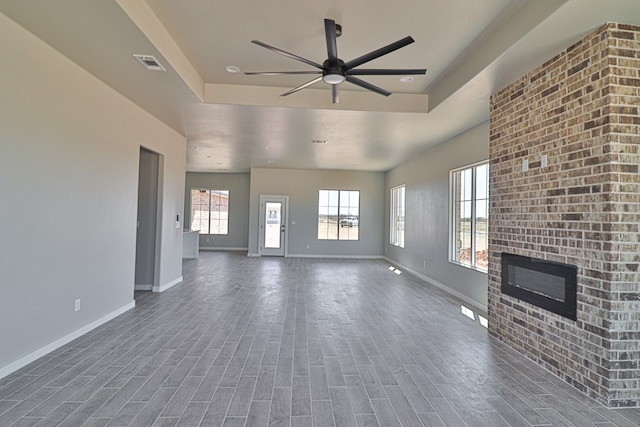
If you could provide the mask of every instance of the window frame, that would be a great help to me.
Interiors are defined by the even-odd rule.
[[[478,265],[476,257],[477,249],[476,251],[477,220],[476,209],[478,200],[487,200],[487,206],[486,218],[487,228],[487,239],[488,239],[489,219],[489,201],[490,165],[488,159],[451,170],[449,178],[450,193],[449,202],[449,243],[448,258],[449,262],[484,273],[488,273],[488,267],[483,267]],[[456,227],[456,216],[460,200],[457,199],[457,185],[456,174],[462,175],[462,171],[471,170],[471,197],[469,201],[471,206],[470,216],[471,220],[470,237],[470,260],[468,264],[460,261],[456,243],[456,239],[459,233]],[[477,167],[487,166],[486,180],[486,199],[477,199]],[[488,240],[487,241],[487,252],[488,250]]]
[[[389,244],[401,248],[405,248],[406,202],[406,188],[405,183],[394,187],[390,189],[390,221]],[[399,192],[397,191],[402,190],[401,203],[398,202],[398,195],[393,193]],[[398,237],[401,232],[401,239]]]
[[[316,212],[317,212],[316,224],[318,226],[316,235],[318,240],[325,241],[360,241],[361,236],[360,233],[361,227],[360,216],[361,208],[360,210],[361,190],[343,189],[334,189],[320,188],[317,193],[317,199],[318,203]],[[322,206],[320,198],[322,191],[331,192],[337,192],[337,211],[336,238],[320,237],[320,210]],[[340,201],[341,199],[342,193],[351,193],[356,191],[358,195],[357,215],[353,215],[349,212],[344,214],[345,217],[349,217],[356,216],[358,221],[357,230],[357,239],[353,239],[349,238],[345,239],[340,237],[340,232],[343,227],[340,227],[341,216],[342,216],[341,210],[342,206]],[[346,234],[350,234],[353,227],[349,227]],[[330,209],[333,206],[325,206]],[[351,206],[346,207],[350,210]]]
[[[230,203],[231,195],[231,191],[228,189],[197,187],[190,188],[190,220],[189,229],[192,231],[198,231],[199,235],[212,236],[228,236],[230,228],[230,214],[229,216],[231,201]],[[209,196],[208,214],[208,228],[206,233],[201,230],[193,230],[194,214],[194,210],[193,197],[194,191],[201,191],[207,192]],[[212,196],[216,192],[221,193],[226,191],[227,203],[227,207],[226,212],[227,216],[226,221],[226,233],[212,233],[212,217],[211,213],[215,212],[219,213],[224,212],[219,209],[216,211],[212,211]],[[220,223],[221,219],[217,219],[218,223]],[[219,227],[215,228],[219,230]]]

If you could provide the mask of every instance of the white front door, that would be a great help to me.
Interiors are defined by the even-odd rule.
[[[260,224],[259,231],[259,254],[262,256],[285,256],[286,251],[287,223],[287,218],[288,214],[287,207],[288,196],[268,196],[260,195],[260,211],[259,220]]]

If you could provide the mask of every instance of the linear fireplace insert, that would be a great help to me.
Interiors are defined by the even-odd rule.
[[[502,268],[501,287],[502,293],[509,295],[547,310],[573,320],[577,319],[577,266],[505,253],[501,255]]]

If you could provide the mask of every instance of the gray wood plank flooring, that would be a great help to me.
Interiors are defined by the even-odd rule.
[[[640,426],[640,409],[608,410],[490,337],[484,327],[460,314],[460,302],[447,294],[406,274],[394,275],[383,260],[252,258],[237,252],[202,252],[199,259],[184,261],[183,283],[160,294],[137,292],[135,308],[0,381],[0,427],[9,426],[361,426],[469,426]]]

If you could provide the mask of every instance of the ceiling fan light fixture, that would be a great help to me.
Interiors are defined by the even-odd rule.
[[[326,83],[333,85],[339,84],[345,81],[345,76],[341,74],[331,73],[323,75],[322,80]]]

